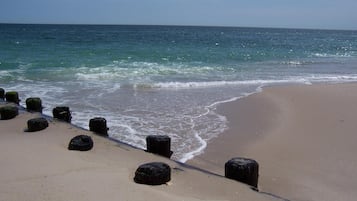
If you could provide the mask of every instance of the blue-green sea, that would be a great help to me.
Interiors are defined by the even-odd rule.
[[[184,162],[203,151],[208,141],[217,136],[227,128],[227,119],[216,111],[217,105],[240,98],[260,90],[262,86],[282,84],[307,84],[325,82],[357,82],[357,31],[251,28],[221,27],[149,26],[61,25],[38,25],[0,24],[0,87],[8,91],[15,90],[19,92],[22,106],[28,97],[41,97],[45,114],[52,115],[52,107],[65,105],[70,107],[72,112],[72,123],[88,129],[89,118],[102,117],[107,119],[110,137],[145,149],[145,136],[150,135],[169,135],[172,139],[173,158]]]

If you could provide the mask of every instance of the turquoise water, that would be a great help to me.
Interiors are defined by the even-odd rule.
[[[250,28],[212,27],[144,26],[34,25],[18,25],[0,24],[0,88],[19,91],[22,100],[32,96],[40,96],[45,107],[44,113],[51,115],[52,108],[59,105],[66,105],[71,108],[74,124],[87,128],[89,119],[98,116],[106,117],[108,123],[110,136],[138,147],[145,148],[145,136],[152,134],[166,134],[172,138],[172,147],[175,159],[184,161],[202,152],[207,142],[227,129],[227,119],[215,111],[218,104],[236,99],[257,91],[263,86],[269,85],[295,83],[308,84],[318,82],[344,82],[357,81],[357,31],[350,31]]]

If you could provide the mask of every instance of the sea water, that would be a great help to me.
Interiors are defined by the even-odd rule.
[[[40,97],[43,102],[45,114],[52,115],[52,109],[57,106],[69,106],[72,112],[72,123],[84,128],[88,128],[89,119],[96,117],[103,117],[107,119],[110,137],[140,148],[145,148],[145,138],[149,135],[169,135],[172,141],[173,158],[183,162],[203,152],[207,142],[227,129],[227,119],[216,111],[217,105],[240,98],[257,91],[263,86],[289,83],[308,84],[319,82],[348,82],[357,81],[357,31],[250,28],[218,27],[150,26],[45,25],[0,24],[0,87],[19,92],[22,106],[28,97]]]

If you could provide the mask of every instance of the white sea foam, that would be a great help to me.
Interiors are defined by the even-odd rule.
[[[217,71],[228,70],[232,71],[235,69],[219,66],[202,66],[202,64],[193,64],[171,63],[167,63],[161,64],[153,62],[136,62],[120,61],[116,61],[111,64],[105,66],[95,67],[86,67],[74,68],[72,73],[78,81],[88,81],[105,80],[110,81],[135,83],[138,81],[142,82],[145,81],[150,81],[153,79],[170,80],[180,78],[186,79],[191,77],[193,78],[198,76],[198,75],[203,77],[215,75],[217,74]]]
[[[165,82],[153,84],[153,88],[183,89],[188,88],[197,88],[216,87],[234,85],[240,86],[243,85],[262,85],[269,84],[290,83],[306,83],[309,81],[308,80],[302,77],[298,78],[298,79],[294,77],[294,78],[289,79],[275,80],[254,80],[234,81],[221,81],[201,82]]]
[[[338,53],[334,54],[324,53],[313,53],[312,56],[323,58],[348,58],[352,57],[352,54],[349,52],[345,52],[347,53]]]
[[[9,71],[5,70],[0,70],[0,78],[10,77],[11,75],[11,73]]]
[[[203,114],[196,117],[195,118],[200,118],[209,115],[214,116],[214,122],[210,121],[206,119],[208,123],[207,125],[206,123],[207,129],[195,129],[196,125],[192,124],[191,130],[192,130],[194,138],[196,141],[196,148],[192,149],[190,150],[192,151],[182,153],[180,157],[179,161],[184,163],[198,155],[202,154],[207,146],[208,141],[216,137],[227,129],[228,129],[226,117],[218,114],[214,112],[214,108],[211,107],[213,106],[208,106],[205,108],[209,109],[209,112]],[[232,99],[226,101],[232,101],[234,101]],[[222,104],[224,102],[227,102],[222,100]],[[194,121],[194,118],[192,120]]]
[[[352,82],[356,82],[357,80],[357,74],[352,74],[350,75],[310,75],[308,79],[313,83],[316,82],[331,82],[335,83]]]
[[[303,65],[308,63],[301,61],[289,61],[287,62],[283,62],[283,64],[286,64],[292,66],[298,66]]]
[[[199,141],[200,145],[198,148],[190,152],[183,154],[179,160],[180,162],[184,163],[189,160],[202,153],[203,151],[207,146],[207,142],[203,139],[200,136],[197,132],[195,132],[194,137]]]

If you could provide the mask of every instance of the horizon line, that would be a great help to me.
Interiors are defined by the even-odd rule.
[[[23,22],[0,22],[0,24],[17,25],[62,25],[67,26],[71,25],[78,26],[157,26],[178,27],[207,27],[236,28],[241,28],[262,29],[280,29],[301,30],[314,30],[335,31],[357,31],[357,29],[348,29],[340,28],[342,29],[334,28],[336,29],[330,28],[315,28],[297,27],[293,28],[293,27],[278,27],[260,26],[262,27],[256,26],[249,26],[227,25],[194,25],[172,24],[124,24],[98,23],[51,23],[31,22],[27,23]]]

